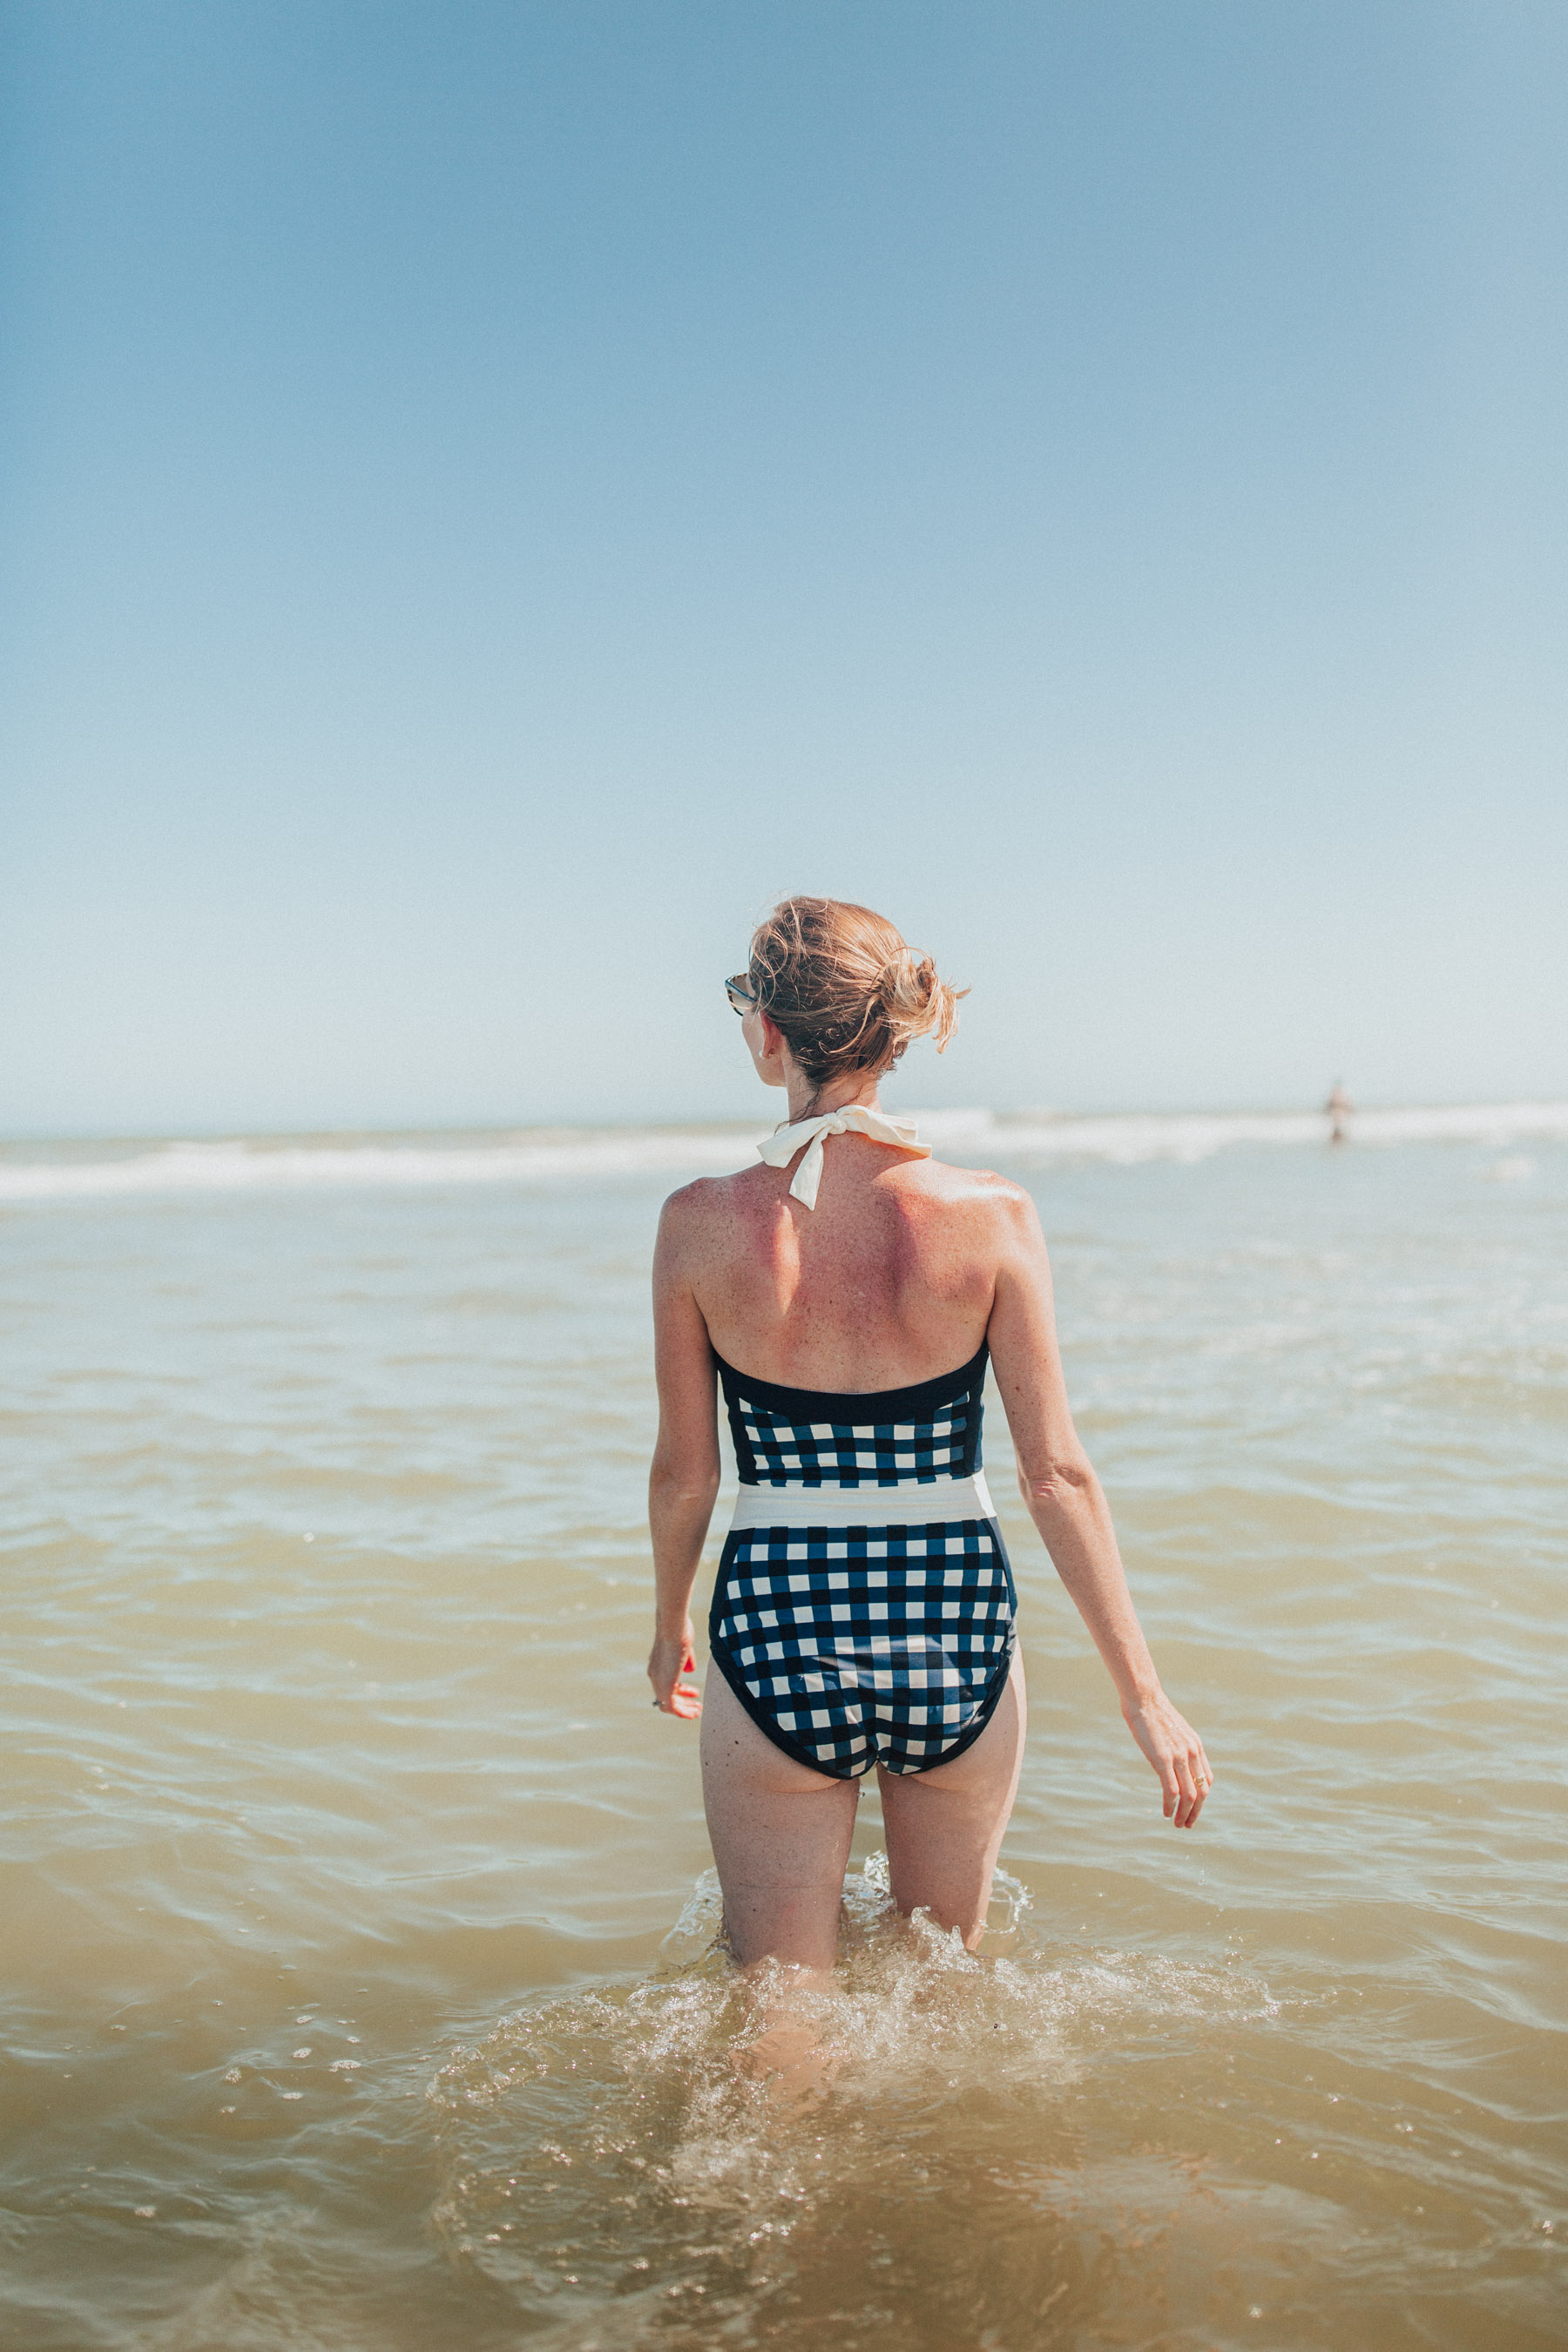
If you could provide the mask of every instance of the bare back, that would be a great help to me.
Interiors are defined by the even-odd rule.
[[[790,1171],[761,1167],[691,1185],[679,1195],[680,1256],[713,1347],[727,1361],[760,1379],[799,1388],[864,1392],[919,1382],[967,1362],[984,1340],[994,1304],[998,1259],[1015,1187],[994,1174],[955,1169],[849,1133],[828,1140],[816,1207],[808,1211],[789,1195]]]

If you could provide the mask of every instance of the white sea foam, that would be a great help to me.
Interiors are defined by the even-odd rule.
[[[526,1130],[512,1136],[363,1140],[238,1139],[215,1141],[170,1140],[139,1151],[79,1149],[69,1157],[0,1160],[0,1202],[38,1198],[105,1196],[151,1192],[207,1192],[346,1186],[431,1186],[505,1183],[527,1184],[647,1172],[695,1174],[733,1169],[747,1159],[760,1129]]]
[[[13,1146],[0,1156],[0,1203],[59,1199],[279,1189],[495,1184],[533,1185],[644,1175],[692,1176],[745,1166],[764,1127],[739,1125],[524,1129],[506,1134],[417,1137],[172,1139],[147,1145]],[[1070,1115],[1040,1111],[1000,1114],[978,1108],[914,1113],[923,1136],[953,1160],[1032,1166],[1068,1160],[1197,1162],[1236,1147],[1321,1148],[1329,1132],[1324,1116],[1310,1112]],[[1568,1140],[1568,1102],[1531,1101],[1497,1105],[1384,1108],[1356,1112],[1351,1122],[1352,1140],[1363,1148],[1448,1141],[1503,1150],[1524,1140]]]

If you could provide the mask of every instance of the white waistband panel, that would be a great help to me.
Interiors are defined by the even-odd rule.
[[[767,1486],[742,1485],[738,1492],[731,1531],[759,1527],[886,1527],[994,1517],[994,1511],[983,1472],[971,1476],[892,1485]]]

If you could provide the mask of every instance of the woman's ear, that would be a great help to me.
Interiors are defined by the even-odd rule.
[[[768,1086],[787,1086],[785,1065],[787,1048],[783,1033],[760,1007],[754,1008],[743,1025],[743,1033],[758,1075]]]

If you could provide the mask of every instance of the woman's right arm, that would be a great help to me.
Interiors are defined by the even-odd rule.
[[[693,1217],[700,1188],[693,1185],[672,1196],[662,1212],[654,1263],[655,1355],[659,1409],[658,1433],[649,1479],[649,1517],[656,1580],[656,1628],[647,1672],[660,1710],[689,1717],[700,1712],[696,1694],[680,1682],[695,1666],[689,1602],[720,1483],[715,1365],[709,1333],[689,1280]]]
[[[1022,1497],[1114,1682],[1128,1727],[1162,1782],[1166,1817],[1184,1828],[1195,1822],[1213,1778],[1201,1740],[1163,1691],[1129,1591],[1107,1501],[1071,1420],[1057,1339],[1048,1257],[1034,1204],[1026,1194],[1010,1185],[997,1205],[1002,1233],[988,1339],[992,1360],[1015,1444]]]

